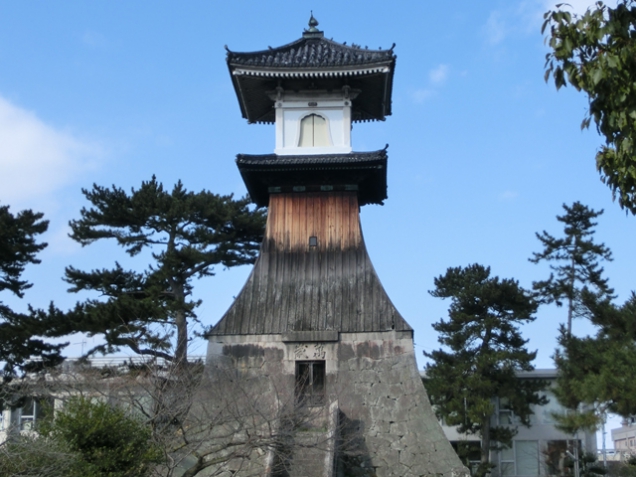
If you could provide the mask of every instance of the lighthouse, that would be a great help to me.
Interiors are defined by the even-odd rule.
[[[238,154],[236,163],[254,204],[269,208],[262,250],[246,283],[227,312],[208,333],[207,369],[223,368],[258,382],[273,380],[277,391],[262,391],[262,401],[281,406],[281,394],[291,396],[295,406],[312,409],[325,419],[290,436],[289,455],[264,452],[271,474],[297,477],[326,476],[454,476],[466,473],[435,417],[417,369],[413,344],[413,329],[393,305],[374,270],[364,242],[360,222],[360,207],[383,203],[387,198],[387,147],[362,152],[352,149],[352,124],[383,120],[392,113],[391,98],[396,59],[393,47],[375,50],[326,39],[313,15],[301,38],[281,47],[252,52],[227,52],[227,64],[242,116],[249,122],[274,125],[275,151],[260,155]],[[354,437],[356,449],[342,449],[348,433]],[[326,445],[310,446],[322,438]],[[283,465],[274,465],[276,459],[284,459]]]

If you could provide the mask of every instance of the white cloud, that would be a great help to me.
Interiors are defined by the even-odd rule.
[[[44,197],[73,181],[81,173],[95,167],[95,162],[101,152],[99,147],[77,138],[71,134],[46,124],[33,113],[17,106],[0,96],[0,202],[10,205]]]
[[[544,11],[553,10],[555,9],[557,4],[564,4],[561,8],[562,9],[570,11],[577,14],[581,14],[585,13],[588,8],[594,6],[598,0],[543,0],[543,7]],[[604,3],[609,6],[612,7],[616,6],[616,0],[605,0]],[[569,4],[569,6],[565,5],[565,4]]]
[[[482,29],[487,43],[492,46],[498,45],[511,36],[520,35],[536,35],[538,32],[542,23],[543,15],[549,8],[546,4],[547,0],[523,0],[516,2],[512,2],[498,10],[492,11]]]
[[[563,4],[562,9],[581,15],[589,8],[594,6],[597,0],[521,0],[514,2],[510,2],[499,9],[491,11],[486,22],[483,26],[483,32],[487,43],[492,46],[499,45],[505,40],[516,35],[536,35],[542,25],[544,13],[550,10],[555,10],[557,4]],[[605,4],[611,7],[616,6],[617,0],[605,0]]]
[[[429,71],[428,79],[431,87],[427,88],[421,88],[411,92],[411,97],[415,103],[422,103],[438,94],[437,89],[445,82],[448,77],[450,69],[449,65],[445,64],[441,64]]]
[[[449,71],[449,66],[446,64],[440,64],[439,66],[429,72],[429,78],[432,84],[442,84],[447,79]]]
[[[495,45],[501,42],[505,38],[507,34],[507,30],[506,23],[501,12],[497,11],[493,11],[489,16],[484,29],[488,43],[492,45]]]

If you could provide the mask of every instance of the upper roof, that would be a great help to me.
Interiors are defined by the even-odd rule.
[[[354,152],[346,154],[304,155],[290,155],[280,156],[275,154],[259,155],[238,154],[236,161],[252,201],[259,206],[268,206],[269,194],[283,192],[321,190],[357,190],[359,205],[374,204],[382,204],[387,197],[387,148],[370,152]]]
[[[337,91],[347,86],[361,92],[352,102],[352,121],[382,120],[391,113],[391,101],[392,83],[396,57],[393,52],[394,45],[388,50],[372,50],[353,44],[349,46],[324,38],[323,32],[316,29],[317,22],[312,16],[309,23],[310,28],[304,32],[301,38],[284,46],[253,52],[234,52],[227,49],[227,62],[243,115],[249,122],[273,123],[275,119],[273,101],[268,95],[279,87],[289,91],[318,90]]]
[[[375,66],[380,72],[382,67],[390,65],[395,59],[393,52],[394,45],[389,50],[370,50],[354,44],[350,46],[338,43],[330,39],[325,39],[323,31],[314,33],[306,31],[300,39],[283,46],[255,52],[233,52],[229,50],[227,54],[228,63],[235,65],[252,66],[278,70],[302,68],[318,70],[328,67],[334,68],[334,72],[345,67],[358,66],[356,67]]]

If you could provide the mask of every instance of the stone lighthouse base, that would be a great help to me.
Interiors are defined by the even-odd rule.
[[[276,425],[278,435],[248,464],[242,461],[241,467],[226,475],[258,475],[259,468],[262,475],[300,477],[343,477],[347,476],[402,477],[420,476],[451,477],[469,475],[444,435],[433,412],[416,366],[411,331],[340,333],[329,331],[306,331],[277,335],[255,335],[211,336],[208,351],[207,368],[210,379],[221,387],[228,376],[234,376],[250,387],[244,391],[255,394],[264,415],[269,412],[270,418],[263,418],[261,425]],[[308,389],[305,375],[308,369],[312,370],[312,389]],[[302,393],[309,393],[307,402],[302,402]]]

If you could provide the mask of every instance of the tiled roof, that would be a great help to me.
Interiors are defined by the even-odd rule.
[[[367,66],[391,63],[395,58],[393,47],[388,50],[371,50],[354,45],[350,46],[332,41],[323,37],[315,38],[308,38],[304,37],[289,44],[276,48],[256,52],[242,53],[228,51],[227,60],[229,64],[234,65],[261,67],[269,69],[284,68],[309,68],[316,69],[353,66]]]
[[[387,167],[387,148],[382,150],[369,152],[354,152],[346,154],[302,155],[252,155],[238,154],[236,162],[253,202],[260,206],[267,206],[272,187],[281,192],[298,187],[305,187],[309,190],[320,190],[320,186],[332,186],[336,189],[355,185],[360,205],[371,204],[382,204],[387,197],[386,171]]]
[[[311,164],[318,165],[343,164],[365,163],[376,160],[387,159],[386,149],[368,152],[353,152],[345,154],[294,155],[281,155],[271,154],[255,155],[239,154],[237,157],[237,164],[242,165],[251,165],[255,166],[259,165],[268,166],[303,165],[307,165]]]
[[[352,122],[383,120],[391,114],[392,84],[396,58],[392,47],[388,50],[363,48],[354,44],[348,45],[324,38],[322,32],[312,29],[304,33],[302,38],[283,46],[255,52],[233,52],[227,48],[227,62],[243,117],[251,123],[275,123],[274,102],[270,97],[271,93],[278,88],[288,91],[316,90],[340,91],[344,86],[360,92],[352,101]]]

